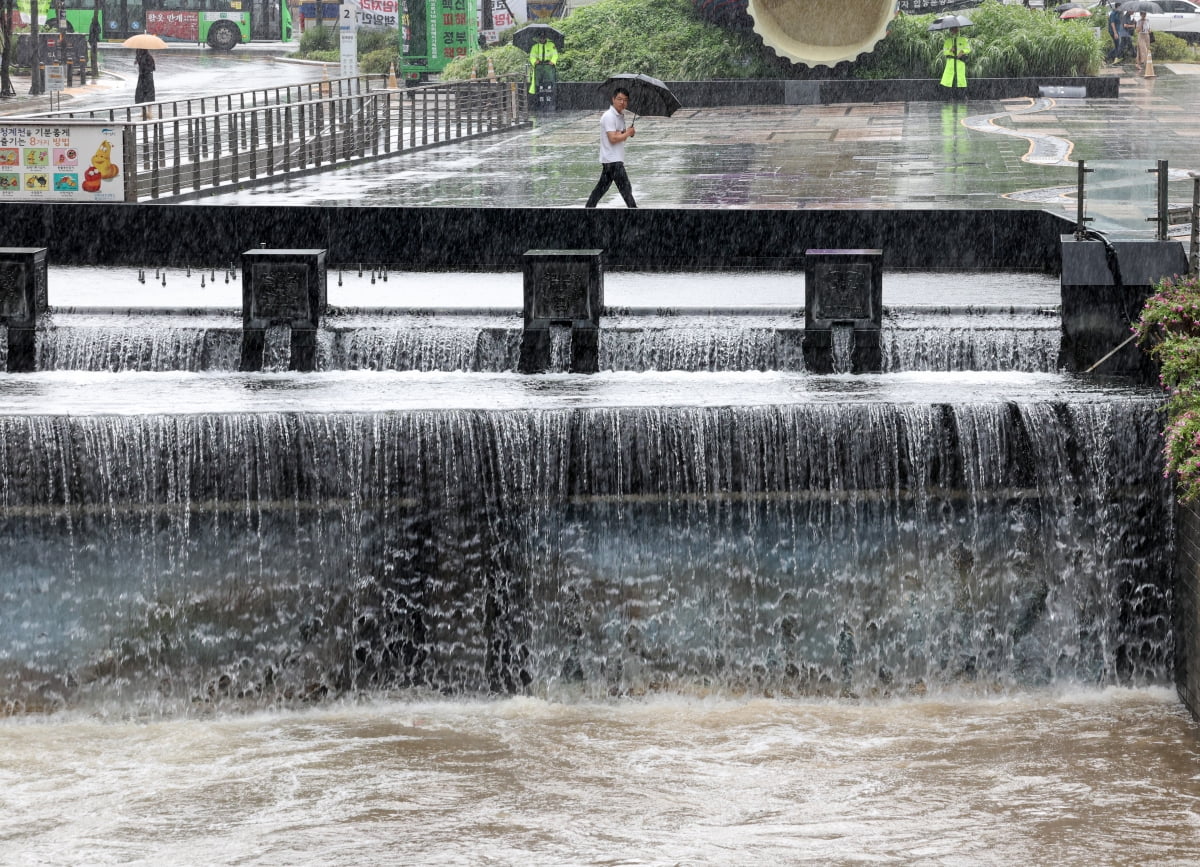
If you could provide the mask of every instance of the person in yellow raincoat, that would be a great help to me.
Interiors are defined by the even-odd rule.
[[[536,42],[531,48],[529,54],[529,60],[531,67],[529,94],[536,94],[540,74],[547,83],[553,84],[556,80],[556,66],[558,58],[558,52],[556,46],[544,36],[539,36]],[[539,66],[545,63],[549,66]]]
[[[944,40],[942,52],[946,62],[940,83],[942,87],[966,89],[967,81],[965,58],[971,51],[969,39],[964,36],[959,36],[959,27],[952,27],[949,34]]]

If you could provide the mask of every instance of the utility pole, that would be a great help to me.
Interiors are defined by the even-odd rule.
[[[481,29],[487,31],[494,29],[493,8],[493,0],[481,0]]]

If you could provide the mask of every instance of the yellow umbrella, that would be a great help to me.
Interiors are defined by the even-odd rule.
[[[158,36],[146,33],[142,33],[130,37],[123,41],[122,46],[138,49],[163,49],[167,48],[167,43]]]

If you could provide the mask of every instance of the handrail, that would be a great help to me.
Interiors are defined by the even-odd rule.
[[[241,108],[237,93],[216,98],[225,105],[214,111],[209,96],[196,112],[197,101],[179,101],[185,111],[164,116],[137,117],[142,105],[123,106],[130,119],[104,118],[123,127],[126,201],[190,198],[392,155],[406,151],[505,131],[529,123],[529,103],[524,83],[516,76],[432,84],[417,88],[330,88],[331,94],[271,103],[249,97]],[[293,88],[277,88],[274,92],[302,96]]]

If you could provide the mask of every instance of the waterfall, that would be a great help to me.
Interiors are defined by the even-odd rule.
[[[60,325],[40,331],[37,347],[37,367],[42,370],[73,370],[127,372],[155,372],[181,370],[196,372],[206,370],[237,370],[241,338],[240,329],[234,327],[216,328],[199,325],[194,322],[167,327],[164,323],[149,321],[131,323],[126,320],[121,325],[95,324],[86,326]]]
[[[292,350],[292,327],[285,326],[273,326],[265,329],[265,335],[262,366],[262,372],[274,372],[287,371],[290,365]]]
[[[211,316],[209,321],[179,316],[143,316],[136,319],[56,314],[52,325],[38,331],[37,364],[38,370],[135,371],[236,371],[240,365],[241,323]],[[619,371],[686,371],[803,370],[803,355],[789,343],[797,333],[795,319],[777,314],[740,317],[618,317],[600,333],[600,369]],[[521,337],[520,327],[496,317],[357,316],[319,331],[320,370],[511,371],[517,368]],[[884,371],[891,372],[914,370],[1010,370],[1045,372],[1058,370],[1060,329],[1042,322],[1033,327],[999,316],[968,324],[949,317],[920,324],[886,324],[882,332]],[[287,370],[290,357],[290,334],[279,333],[266,358],[268,370]],[[565,340],[559,342],[561,369],[569,368],[569,346]]]
[[[520,345],[519,328],[498,327],[496,321],[437,322],[402,320],[389,323],[376,323],[361,327],[337,327],[330,369],[371,370],[470,371],[506,371],[516,369]]]
[[[0,417],[0,465],[22,469],[0,477],[0,558],[11,575],[0,617],[0,677],[4,692],[35,706],[106,694],[294,696],[380,687],[421,686],[448,693],[581,691],[597,695],[662,689],[875,694],[970,681],[996,684],[1161,682],[1170,676],[1170,490],[1161,472],[1155,399],[1143,398],[966,404],[811,403],[740,407],[611,407],[511,410]]]

